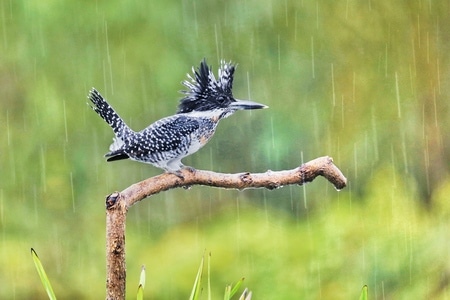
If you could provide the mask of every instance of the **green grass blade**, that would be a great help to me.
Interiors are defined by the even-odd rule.
[[[210,267],[211,253],[209,253],[208,258],[207,266],[208,274],[207,272],[208,290],[208,300],[211,300],[211,289],[210,272]]]
[[[137,294],[137,300],[143,300],[144,291],[145,283],[145,266],[142,266],[140,276],[139,284]]]
[[[144,292],[143,286],[140,284],[139,283],[137,294],[137,298],[135,299],[139,300],[143,300],[143,296]]]
[[[225,287],[224,300],[228,300],[232,297],[230,295],[231,293],[231,285],[228,285]]]
[[[141,270],[139,284],[142,285],[142,289],[143,288],[145,287],[146,275],[145,268],[144,264],[141,268]]]
[[[201,260],[201,261],[197,274],[192,291],[189,299],[191,300],[195,300],[199,299],[200,291],[201,290],[200,285],[203,270],[204,258],[203,256]]]
[[[48,297],[52,300],[56,300],[56,297],[54,293],[51,285],[46,273],[40,260],[37,254],[34,250],[35,249],[31,248],[31,252],[34,263],[42,283],[47,293]]]
[[[245,288],[243,292],[239,298],[239,300],[251,300],[252,296],[252,292],[247,289],[249,288]]]
[[[230,298],[234,296],[241,286],[245,278],[241,278],[234,286],[231,290],[230,293]]]
[[[368,298],[368,288],[366,284],[362,289],[359,299],[360,300],[367,300]]]

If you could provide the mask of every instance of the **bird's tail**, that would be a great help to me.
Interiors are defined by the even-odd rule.
[[[107,102],[98,91],[94,88],[92,88],[89,93],[89,99],[95,106],[91,106],[93,110],[103,118],[113,130],[116,136],[116,138],[110,148],[111,151],[115,150],[121,146],[126,136],[132,134],[133,132],[125,123],[123,120]]]

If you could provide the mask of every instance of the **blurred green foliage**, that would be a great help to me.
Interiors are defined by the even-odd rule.
[[[361,285],[369,285],[369,299],[445,299],[449,292],[449,157],[449,47],[449,4],[445,1],[254,1],[50,1],[0,1],[0,123],[1,129],[0,172],[0,299],[47,298],[28,256],[32,246],[40,255],[56,294],[61,298],[88,299],[103,297],[105,288],[104,231],[104,195],[161,172],[157,168],[129,161],[106,163],[103,157],[112,138],[112,130],[85,104],[88,90],[95,85],[133,129],[141,129],[159,118],[174,113],[185,74],[205,57],[215,70],[221,58],[239,63],[233,88],[236,98],[249,98],[270,106],[269,110],[237,114],[222,122],[209,145],[184,161],[188,166],[224,172],[258,171],[286,169],[322,155],[330,155],[349,179],[349,187],[338,193],[322,178],[304,187],[287,187],[274,191],[256,190],[240,192],[197,187],[161,193],[130,208],[127,227],[128,290],[133,298],[141,264],[147,267],[146,295],[154,299],[188,298],[199,260],[205,249],[212,252],[211,281],[213,291],[222,291],[224,285],[243,276],[255,299],[357,299]]]

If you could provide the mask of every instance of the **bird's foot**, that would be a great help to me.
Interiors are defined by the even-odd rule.
[[[186,170],[192,173],[195,173],[196,171],[196,169],[192,167],[188,166],[182,166],[182,168],[177,170],[167,170],[167,173],[173,174],[177,176],[178,177],[183,180],[185,179],[182,173],[182,170]]]
[[[195,173],[196,171],[196,169],[190,166],[184,166],[182,167],[192,173]]]
[[[196,169],[192,167],[188,166],[183,166],[183,170],[184,169],[192,173],[195,173],[196,171]],[[191,185],[187,185],[183,186],[184,189],[189,190],[191,187]]]
[[[181,168],[180,170],[172,171],[168,171],[168,173],[176,175],[178,177],[183,180],[185,179],[183,175],[182,176]]]

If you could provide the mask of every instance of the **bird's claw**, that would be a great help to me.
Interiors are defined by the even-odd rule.
[[[184,169],[188,170],[189,172],[194,173],[196,172],[196,169],[190,166],[184,166]]]
[[[176,170],[178,171],[169,172],[175,175],[181,179],[182,180],[184,180],[185,179],[183,175],[182,174],[181,170]]]
[[[180,179],[184,180],[185,178],[182,173],[182,170],[186,170],[192,173],[195,173],[196,171],[196,169],[192,167],[188,166],[183,166],[181,169],[177,170],[168,170],[167,172],[171,174],[173,174],[180,178]]]

